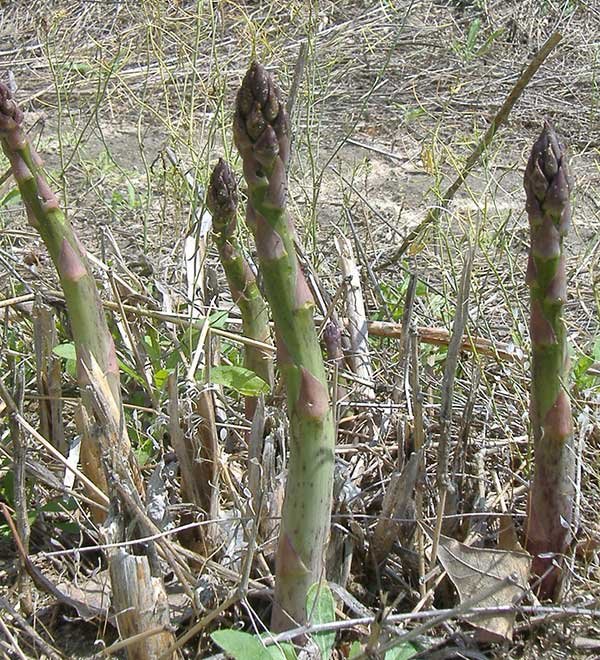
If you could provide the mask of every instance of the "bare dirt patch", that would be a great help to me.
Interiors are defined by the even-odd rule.
[[[593,1],[335,2],[298,2],[249,2],[6,2],[0,18],[0,76],[15,81],[30,131],[70,218],[89,250],[132,284],[143,303],[164,307],[163,290],[168,290],[177,309],[187,303],[183,244],[193,228],[198,202],[182,182],[182,172],[203,188],[216,158],[224,154],[240,169],[230,132],[232,100],[244,71],[254,55],[274,71],[284,91],[290,89],[301,43],[307,43],[306,65],[292,116],[295,148],[290,174],[290,205],[300,242],[328,300],[334,299],[342,283],[333,238],[344,233],[355,243],[369,318],[400,322],[411,272],[419,278],[413,321],[418,325],[451,329],[464,255],[475,247],[468,332],[519,348],[525,359],[509,363],[463,353],[459,363],[452,436],[464,502],[456,508],[464,526],[475,509],[474,491],[512,513],[518,532],[524,517],[528,474],[528,296],[525,281],[528,239],[522,178],[528,151],[545,116],[553,121],[569,148],[574,179],[574,225],[568,240],[569,300],[565,311],[575,370],[572,396],[579,444],[578,527],[564,600],[567,607],[596,610],[599,589],[598,558],[598,359],[594,352],[599,340],[600,148],[600,13]],[[420,598],[409,556],[398,546],[384,576],[374,576],[368,564],[368,544],[391,474],[411,445],[411,408],[401,392],[398,341],[371,339],[379,405],[401,401],[377,435],[359,406],[353,412],[359,420],[339,442],[357,445],[350,482],[360,505],[337,511],[336,523],[355,548],[346,589],[369,614],[395,601],[394,613],[411,612]],[[487,645],[456,619],[422,636],[423,649],[445,644],[451,650],[424,652],[419,657],[594,657],[598,634],[595,617],[569,617],[563,624],[558,609],[547,616],[534,612],[518,619],[514,641]],[[57,289],[55,274],[18,201],[5,196],[15,187],[7,171],[0,185],[0,297]],[[435,204],[477,143],[527,63],[551,33],[559,30],[564,38],[524,92],[491,145],[438,224],[418,236],[406,253],[398,257],[397,247]],[[34,373],[28,309],[6,314],[0,336],[2,373],[10,374],[15,361]],[[421,345],[425,433],[433,446],[438,438],[439,388],[446,350]],[[151,463],[160,457],[161,420],[142,412],[131,423],[140,447],[151,448]],[[6,475],[11,470],[9,433],[1,428],[1,494],[7,500]],[[223,310],[232,308],[214,249],[208,256]],[[429,457],[425,522],[435,522],[435,466]],[[1,589],[14,605],[18,602],[11,545]],[[30,507],[35,510],[55,495],[38,484],[32,487]],[[229,454],[234,480],[245,475],[244,454]],[[220,624],[250,620],[242,607],[223,614]],[[197,641],[198,658],[217,651],[204,637]],[[348,651],[345,643],[358,638],[356,630],[340,638],[338,658]],[[129,403],[148,407],[131,383]],[[241,401],[227,394],[236,425]],[[171,146],[181,163],[178,171],[164,154]],[[492,517],[484,538],[491,543],[498,535]],[[27,398],[26,413],[35,421],[37,401]],[[455,593],[448,589],[439,606],[456,603]],[[64,396],[77,396],[72,381],[65,379]],[[258,598],[252,605],[264,616],[265,602]],[[11,619],[14,635],[28,635]],[[227,358],[235,361],[237,348],[227,347]],[[246,233],[242,235],[250,255],[254,249]],[[31,553],[50,549],[41,540]],[[53,598],[40,596],[40,608]],[[49,571],[58,580],[60,565]]]

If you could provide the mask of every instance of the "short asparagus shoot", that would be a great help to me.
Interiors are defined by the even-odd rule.
[[[237,235],[237,214],[238,194],[235,176],[226,162],[220,158],[212,173],[207,194],[207,205],[212,214],[213,237],[218,249],[220,260],[224,270],[232,297],[240,311],[242,319],[242,331],[245,336],[265,344],[270,343],[269,314],[266,303],[260,291],[254,274],[240,247]],[[270,351],[257,346],[247,345],[245,351],[245,367],[252,371],[271,387],[273,383],[273,364]],[[256,406],[256,397],[246,397],[246,417],[251,420]]]

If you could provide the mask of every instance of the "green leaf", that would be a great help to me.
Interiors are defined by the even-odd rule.
[[[76,361],[76,351],[74,343],[69,342],[67,343],[59,344],[52,349],[52,352],[57,356],[69,360]]]
[[[408,660],[420,652],[419,648],[410,642],[403,642],[396,647],[387,651],[384,657],[384,660]]]
[[[14,506],[14,471],[10,468],[0,479],[0,493],[6,501],[11,507]]]
[[[79,533],[81,531],[80,527],[77,523],[69,521],[59,521],[54,523],[56,527],[66,533],[71,534]]]
[[[88,63],[84,61],[79,62],[73,62],[66,66],[67,70],[72,70],[84,76],[93,70],[93,67]]]
[[[331,591],[328,585],[324,582],[315,583],[309,588],[307,596],[307,611],[311,624],[323,624],[335,621],[335,602]],[[324,660],[330,657],[331,652],[334,647],[336,634],[334,630],[333,632],[320,632],[311,634],[313,639],[320,649],[321,657]]]
[[[48,502],[40,508],[40,511],[47,512],[59,512],[72,511],[77,508],[77,503],[74,498],[70,497],[58,497],[48,501]]]
[[[269,654],[269,658],[276,660],[297,660],[297,654],[292,644],[286,643],[278,643],[266,647],[266,650]],[[274,634],[268,631],[258,636],[259,640],[261,638],[267,640]]]
[[[409,642],[404,642],[392,649],[388,650],[384,656],[385,660],[408,660],[421,651],[421,649],[416,645]],[[364,651],[364,650],[360,642],[354,641],[351,646],[348,657],[351,660],[361,655]]]
[[[472,23],[469,30],[466,43],[466,48],[468,52],[472,51],[474,48],[478,33],[479,33],[481,22],[479,19],[475,19]]]
[[[154,445],[151,437],[148,437],[141,441],[138,447],[133,450],[135,454],[139,464],[141,466],[145,465],[148,461],[154,454]]]
[[[212,640],[226,652],[230,656],[236,660],[271,660],[272,656],[257,637],[246,632],[228,629],[223,629],[211,633]]]
[[[127,180],[127,187],[128,199],[129,207],[133,209],[136,205],[136,194],[135,189],[129,180],[128,182]]]
[[[197,328],[188,327],[190,328],[185,328],[181,334],[180,344],[183,351],[186,357],[190,360],[193,349],[197,344],[200,332]]]
[[[181,361],[181,354],[178,350],[174,350],[167,354],[165,361],[165,368],[172,371],[178,366]]]
[[[118,363],[120,368],[123,372],[142,386],[145,387],[146,384],[144,378],[122,360],[118,358]]]
[[[228,387],[245,396],[257,396],[260,394],[267,394],[270,390],[269,385],[252,371],[242,367],[230,365],[221,365],[211,369],[211,382]]]
[[[157,389],[162,389],[173,369],[160,369],[154,373],[154,382]]]
[[[114,191],[111,196],[111,205],[114,209],[120,205],[124,202],[124,198],[122,194],[118,191]]]
[[[227,323],[229,315],[227,311],[219,311],[210,315],[208,320],[211,327],[219,329],[224,329]]]
[[[155,330],[151,329],[148,335],[145,335],[143,340],[145,345],[148,356],[154,366],[159,366],[161,359],[161,348],[159,339]]]
[[[297,660],[297,656],[294,648],[290,643],[283,643],[266,647],[262,643],[259,637],[242,631],[227,629],[212,632],[211,637],[215,643],[221,647],[227,654],[236,660]]]
[[[77,365],[76,356],[76,351],[74,343],[70,342],[56,345],[51,351],[58,357],[65,359],[65,367],[67,372],[71,377],[76,378],[77,374],[76,363]]]
[[[66,360],[65,367],[68,374],[70,376],[74,379],[78,378],[77,377],[77,368],[76,366],[77,364],[75,360]]]
[[[426,364],[431,367],[433,367],[437,364],[442,362],[446,359],[447,353],[447,347],[441,346],[428,346],[423,350],[423,354],[425,357]]]
[[[39,511],[55,513],[63,511],[60,500],[58,498],[49,501],[39,509],[41,510]]]
[[[280,643],[280,644],[267,647],[266,651],[267,650],[271,659],[274,660],[297,660],[297,656],[296,652],[294,648],[291,644],[287,643]]]
[[[590,368],[600,361],[600,338],[597,338],[590,350],[589,354],[578,349],[569,348],[569,353],[572,363],[572,373],[575,384],[579,390],[584,390],[594,387],[600,383],[600,379],[595,370],[589,371]],[[575,359],[576,355],[580,356]]]
[[[8,191],[5,195],[0,198],[0,207],[7,207],[16,204],[20,200],[21,196],[18,187],[15,187]]]
[[[357,641],[354,641],[351,646],[350,649],[348,657],[349,659],[350,660],[359,656],[363,653],[363,649],[361,644]]]

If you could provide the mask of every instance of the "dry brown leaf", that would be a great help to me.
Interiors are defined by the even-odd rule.
[[[513,578],[495,593],[479,602],[478,607],[494,607],[512,605],[520,601],[527,591],[531,560],[530,555],[521,552],[475,548],[466,545],[454,539],[441,535],[437,552],[439,560],[457,589],[461,603],[491,589],[499,582]],[[497,638],[512,640],[515,611],[468,618],[469,623]]]
[[[110,604],[110,586],[107,569],[90,576],[85,576],[79,575],[74,579],[63,580],[56,585],[58,589],[71,598],[82,603],[96,611],[101,612],[108,612]]]

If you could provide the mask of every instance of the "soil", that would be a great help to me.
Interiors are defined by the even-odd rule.
[[[180,176],[188,172],[202,189],[217,158],[225,153],[242,174],[229,131],[235,91],[251,58],[257,57],[273,71],[284,91],[290,90],[301,44],[307,43],[307,58],[292,116],[295,152],[291,163],[289,205],[302,245],[327,295],[333,298],[341,283],[333,238],[342,233],[354,239],[369,317],[396,321],[410,273],[415,273],[427,292],[417,299],[415,323],[451,329],[463,260],[469,245],[476,245],[468,331],[528,350],[526,269],[528,236],[522,179],[528,153],[545,117],[551,120],[568,146],[573,179],[574,222],[566,244],[570,297],[565,312],[574,364],[599,341],[600,187],[600,12],[594,0],[533,1],[455,0],[308,2],[107,2],[0,1],[0,78],[14,80],[29,130],[70,219],[89,251],[125,274],[136,273],[147,293],[156,294],[156,282],[169,287],[176,305],[185,303],[183,242],[194,226],[195,205]],[[494,489],[492,475],[520,484],[523,476],[510,470],[524,464],[521,443],[528,433],[528,364],[481,363],[463,355],[455,409],[457,425],[474,386],[472,443],[496,456],[485,486]],[[0,289],[2,299],[40,288],[57,288],[56,277],[41,240],[28,225],[19,202],[0,201]],[[559,30],[564,38],[530,82],[491,144],[436,226],[419,235],[403,255],[396,253],[406,236],[424,219],[480,139],[523,70],[548,37]],[[578,540],[598,538],[597,417],[600,393],[597,380],[573,396],[583,460],[579,505],[581,520]],[[595,620],[579,619],[518,635],[514,643],[492,646],[488,657],[596,657],[588,644],[600,635]],[[70,620],[61,610],[53,637],[66,657],[92,657],[98,625]],[[566,602],[594,608],[600,593],[598,556],[592,553],[574,564]],[[388,342],[373,346],[376,384],[386,393],[396,388],[398,345]],[[423,375],[427,422],[434,428],[439,401],[440,364],[433,352]],[[225,302],[229,296],[213,248],[208,255]],[[9,564],[0,588],[15,603],[13,572]],[[0,200],[15,186],[8,174],[0,179]],[[170,146],[180,161],[179,172],[164,154]],[[523,516],[524,498],[507,499]],[[71,634],[81,642],[79,651],[66,643]],[[250,255],[253,244],[243,233]],[[0,175],[8,168],[0,159]]]

